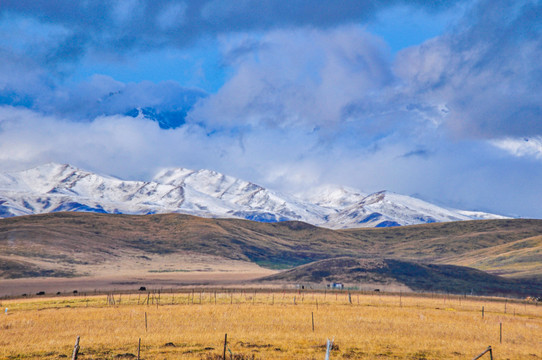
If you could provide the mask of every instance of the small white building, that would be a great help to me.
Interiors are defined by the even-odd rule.
[[[335,289],[343,289],[344,287],[345,286],[341,283],[331,283],[327,285],[328,288]]]

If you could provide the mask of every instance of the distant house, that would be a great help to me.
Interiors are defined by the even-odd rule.
[[[345,286],[341,283],[331,283],[327,285],[328,288],[335,289],[343,289],[344,287]]]

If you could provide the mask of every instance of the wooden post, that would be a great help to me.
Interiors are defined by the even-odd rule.
[[[76,340],[75,346],[74,347],[72,356],[72,360],[77,360],[78,353],[80,348],[79,344],[80,342],[80,337],[78,336]]]
[[[312,330],[314,333],[314,316],[313,312],[311,312],[312,322]]]
[[[507,312],[507,300],[505,300],[504,311],[505,315]]]
[[[214,302],[216,306],[217,300],[217,296],[216,291],[215,289],[214,296]]]
[[[274,305],[274,292],[272,295],[272,305]]]
[[[502,345],[502,322],[500,322],[500,342]]]
[[[482,320],[484,317],[484,306],[482,306]]]
[[[147,333],[147,312],[145,312],[145,329]]]
[[[318,311],[318,299],[316,299],[316,308]]]
[[[223,354],[223,358],[224,360],[226,359],[226,355],[227,341],[227,332],[225,335],[224,345]]]
[[[472,359],[475,360],[476,360],[480,358],[488,352],[489,352],[490,356],[490,360],[493,360],[492,351],[492,349],[490,345],[489,347],[480,354],[474,358]]]
[[[137,360],[140,360],[140,350],[141,342],[141,338],[139,338],[138,347]]]

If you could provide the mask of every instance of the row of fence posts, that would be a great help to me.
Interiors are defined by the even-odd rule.
[[[72,356],[72,360],[77,360],[80,348],[80,336],[78,336],[73,350]],[[327,339],[326,348],[325,360],[330,360],[331,352],[333,345],[334,339],[331,340]],[[225,333],[224,341],[223,354],[222,359],[226,360],[226,351],[228,350],[230,354],[230,358],[233,358],[233,352],[227,347],[228,341],[227,333]],[[479,359],[487,353],[489,354],[491,360],[493,360],[493,356],[492,347],[488,346],[488,348],[481,353],[472,359],[475,360]],[[141,348],[141,338],[139,338],[138,341],[137,360],[140,360]],[[501,344],[502,342],[502,322],[501,324]],[[314,332],[314,319],[313,317],[312,327]],[[145,315],[145,320],[147,319]]]
[[[156,290],[152,292],[148,292],[141,303],[141,295],[140,293],[137,302],[138,305],[159,305],[161,298],[161,290]],[[109,293],[107,296],[107,305],[115,305],[120,304],[122,295],[120,293],[117,301],[115,298],[114,293]],[[294,305],[297,305],[300,298],[302,303],[304,302],[305,292],[298,289],[299,298],[294,295],[293,300]],[[195,304],[195,289],[192,289],[187,296],[188,303]],[[353,304],[351,291],[349,290],[345,291],[346,300],[349,304]],[[204,291],[199,291],[199,304],[202,304]],[[171,303],[173,306],[175,299],[175,295],[172,288],[171,297]],[[399,304],[402,308],[402,290],[399,293]],[[214,303],[217,304],[217,291],[214,289]],[[255,302],[257,292],[255,289],[252,299],[253,305]],[[233,304],[233,297],[234,293],[230,291],[230,304]],[[506,314],[508,310],[507,307],[507,300],[505,300],[504,307],[504,313]],[[341,291],[334,291],[331,293],[335,293],[336,299],[338,301],[338,296]],[[209,295],[209,302],[212,302],[212,291]],[[449,296],[449,295],[443,297],[444,304]],[[327,295],[327,290],[324,290],[324,301]],[[272,305],[274,305],[274,294],[272,294]],[[484,316],[484,309],[482,306],[482,319]],[[315,299],[316,305],[318,308],[318,299]],[[431,294],[431,298],[434,298],[435,294]],[[458,298],[460,305],[461,303],[461,298]],[[357,299],[359,305],[359,293]],[[247,295],[244,291],[245,300]],[[515,308],[514,310],[514,316],[515,314]]]
[[[78,335],[73,351],[72,356],[72,360],[77,360],[80,348],[80,338]],[[330,360],[330,352],[332,349],[334,340],[327,339],[326,349],[325,360]],[[489,354],[491,360],[493,360],[492,346],[488,346],[484,351],[472,360],[476,360],[480,358],[487,353]],[[226,332],[224,340],[223,355],[223,359],[226,359],[226,351],[228,350],[233,358],[232,350],[227,347],[228,341]],[[137,360],[140,360],[141,346],[141,338],[139,338],[138,343]],[[502,322],[500,322],[500,327],[499,338],[501,344],[502,342]],[[314,314],[315,313],[311,312],[312,326],[312,330],[314,333]],[[147,312],[145,312],[145,330],[147,333]]]
[[[157,306],[160,302],[160,291],[152,293],[148,291],[147,297],[143,299],[142,305],[156,304]],[[115,305],[120,304],[122,295],[120,293],[117,301],[113,293],[112,293],[107,295],[107,305]],[[76,360],[77,358],[80,347],[79,345],[80,339],[78,335],[72,356],[72,360]],[[487,353],[489,353],[490,358],[493,359],[492,350],[490,345],[486,350],[472,360],[478,359]],[[332,348],[333,340],[327,340],[326,360],[328,360],[330,355],[329,351]],[[223,359],[225,359],[227,349],[232,354],[231,350],[227,346],[227,335],[225,333]],[[502,344],[503,334],[503,330],[502,321],[499,324],[499,343]],[[193,289],[191,294],[188,295],[188,301],[194,303],[195,290]],[[312,331],[315,332],[314,312],[311,312]],[[148,321],[147,312],[145,312],[145,332],[148,332]],[[139,338],[138,345],[138,352],[137,359],[140,359],[141,338]],[[350,291],[347,292],[348,303],[352,304],[352,300]],[[483,320],[485,315],[485,309],[482,305],[481,314]],[[215,289],[214,296],[214,303],[217,304],[217,295]],[[233,304],[233,291],[230,294],[230,303]],[[199,303],[202,304],[202,293],[200,290],[200,296]],[[254,295],[251,301],[254,303],[256,295],[256,291],[254,291]],[[402,308],[402,293],[400,293],[400,305]],[[296,295],[293,298],[293,304],[296,305]],[[272,294],[272,304],[274,304],[274,294]],[[318,309],[318,301],[316,298],[316,309]],[[506,312],[506,303],[505,301],[504,311]],[[140,304],[140,298],[138,298],[138,304]],[[325,291],[324,296],[326,295],[327,291]],[[338,293],[335,293],[337,298]]]

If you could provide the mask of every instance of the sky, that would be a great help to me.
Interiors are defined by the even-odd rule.
[[[0,172],[17,171],[49,162],[68,163],[81,168],[125,179],[151,179],[158,170],[168,167],[215,170],[287,193],[295,193],[325,184],[345,185],[368,193],[385,190],[416,197],[444,206],[531,218],[542,218],[542,37],[542,0],[421,1],[325,0],[156,0],[86,1],[0,0]]]

